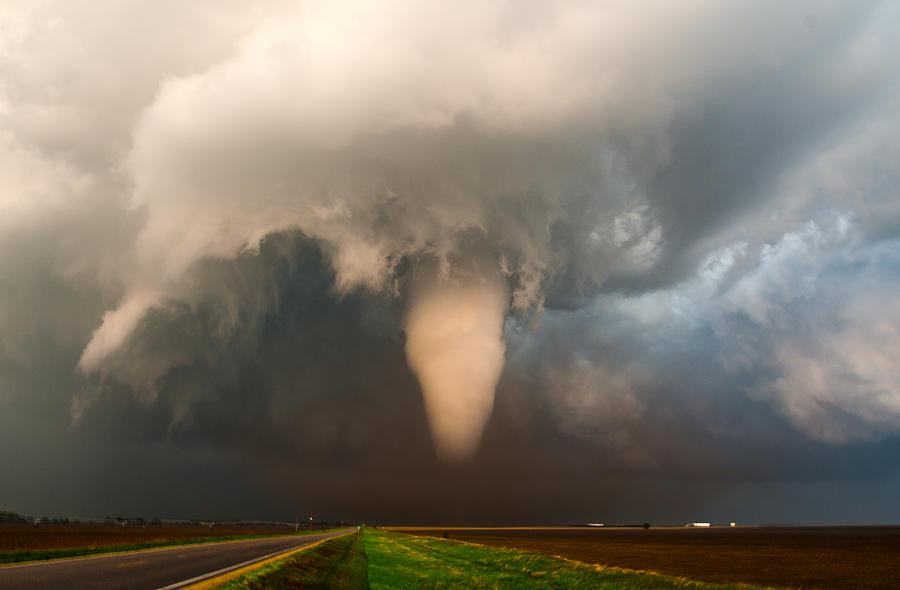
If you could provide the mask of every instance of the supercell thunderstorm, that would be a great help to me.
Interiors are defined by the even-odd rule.
[[[357,470],[374,472],[408,450],[416,470],[534,461],[564,478],[602,468],[620,478],[709,469],[727,480],[771,480],[835,460],[837,472],[878,479],[890,469],[852,459],[853,452],[888,455],[900,431],[900,308],[897,304],[900,232],[897,9],[888,3],[773,6],[695,1],[681,4],[464,2],[446,6],[333,2],[255,10],[213,6],[145,6],[99,18],[85,5],[6,7],[0,19],[0,405],[11,424],[55,424],[61,441],[114,427],[106,414],[122,403],[140,429],[106,435],[145,448],[172,443],[228,461],[277,448],[284,458],[258,468],[277,480],[292,461],[335,470],[334,481],[347,482]],[[423,444],[417,425],[425,418],[432,445]],[[773,446],[789,449],[769,467]]]

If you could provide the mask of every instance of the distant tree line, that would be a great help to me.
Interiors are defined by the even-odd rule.
[[[0,523],[31,523],[31,518],[26,517],[14,512],[8,511],[0,511]]]
[[[312,528],[325,528],[342,524],[338,522],[317,521],[298,523],[297,522],[254,520],[248,521],[237,519],[219,521],[211,519],[169,519],[117,516],[105,516],[101,519],[81,518],[57,517],[23,515],[15,512],[2,510],[0,514],[0,523],[23,524],[100,524],[120,526],[160,526],[164,525],[175,526],[232,526],[281,526],[295,528],[299,526],[304,529],[311,525]]]

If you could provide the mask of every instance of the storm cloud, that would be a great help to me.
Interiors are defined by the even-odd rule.
[[[21,476],[0,481],[5,510],[60,513],[132,512],[176,516],[291,518],[310,509],[324,517],[412,521],[547,522],[628,520],[895,521],[900,445],[900,306],[900,49],[896,36],[900,13],[891,3],[691,3],[464,2],[446,6],[417,2],[272,4],[252,9],[229,3],[5,3],[0,21],[0,459]],[[165,499],[175,481],[184,495]],[[772,501],[747,503],[763,490]]]

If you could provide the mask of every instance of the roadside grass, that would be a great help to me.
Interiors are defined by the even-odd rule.
[[[302,589],[368,590],[367,574],[368,566],[363,537],[356,534],[349,534],[332,539],[243,575],[217,588],[228,590],[249,589],[276,589],[281,588]]]
[[[5,564],[50,560],[113,553],[144,550],[187,545],[255,539],[275,537],[314,534],[333,531],[338,529],[329,529],[324,531],[303,531],[284,534],[255,534],[203,537],[170,540],[157,542],[125,545],[115,545],[46,550],[27,550],[0,552],[0,565]]]
[[[371,590],[434,588],[439,589],[477,588],[512,589],[556,588],[575,589],[623,589],[657,590],[670,589],[722,590],[729,589],[758,590],[762,587],[745,585],[717,585],[657,574],[589,564],[518,550],[482,546],[468,543],[366,529],[364,535],[365,549],[368,559],[368,582]]]

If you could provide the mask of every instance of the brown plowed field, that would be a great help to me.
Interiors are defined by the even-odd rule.
[[[695,528],[652,528],[648,530],[630,528],[498,529],[423,529],[401,528],[391,529],[413,534],[444,537],[483,544],[524,549],[581,561],[656,572],[710,582],[741,583],[798,588],[900,590],[900,527],[714,527],[709,529]]]
[[[217,526],[211,529],[207,526],[148,525],[145,527],[84,524],[72,525],[43,524],[35,528],[30,525],[16,524],[0,524],[0,553],[5,553],[18,551],[74,549],[92,549],[100,547],[133,545],[187,540],[205,537],[219,537],[261,534],[287,534],[295,532],[293,527],[279,526]]]

